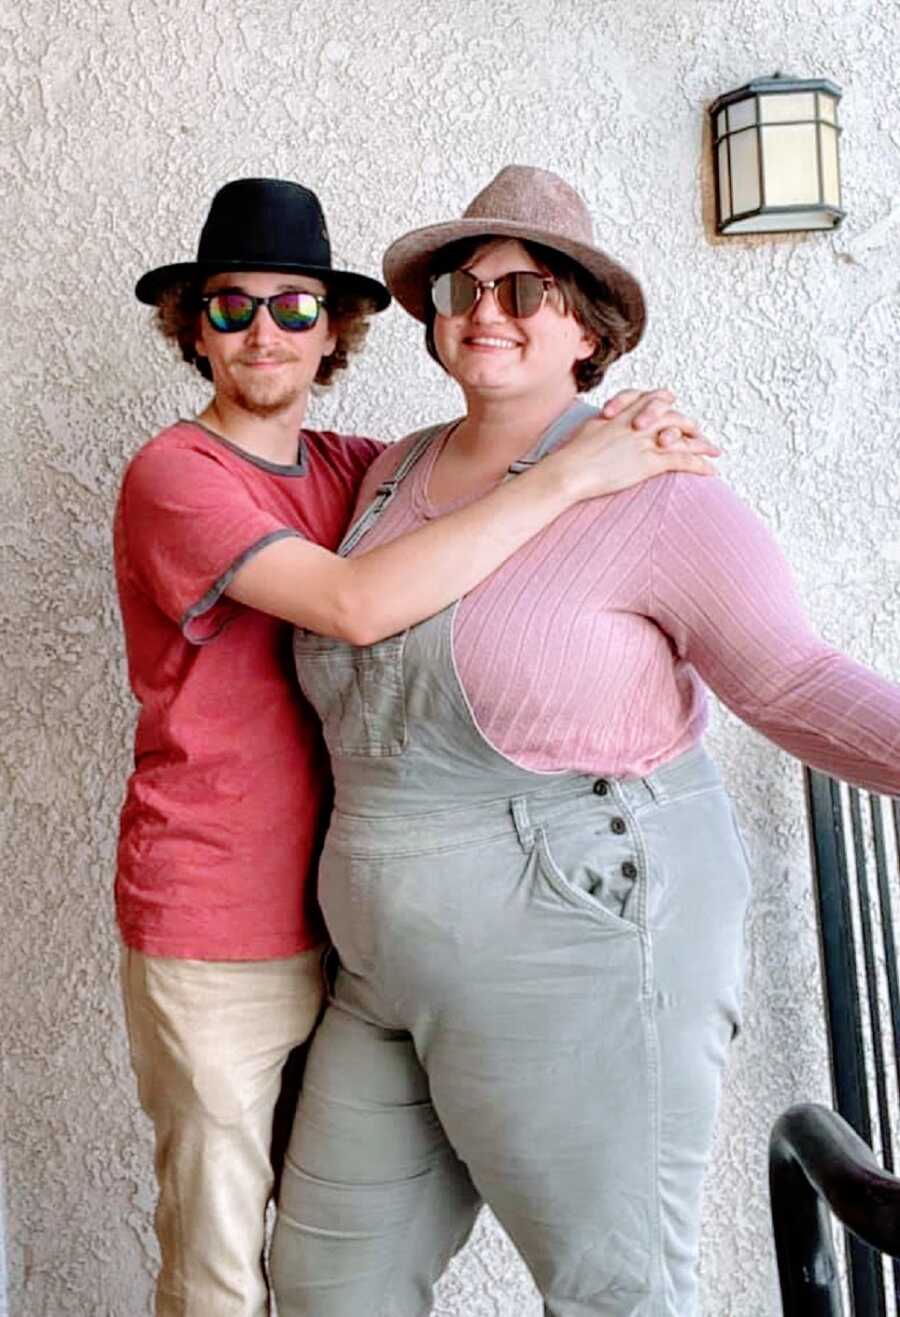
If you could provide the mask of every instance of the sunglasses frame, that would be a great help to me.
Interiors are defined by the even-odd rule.
[[[277,293],[264,297],[252,295],[239,288],[222,288],[201,297],[200,301],[208,323],[216,333],[230,334],[248,331],[253,324],[261,306],[265,306],[274,324],[281,330],[288,333],[303,333],[313,329],[318,322],[321,311],[327,304],[327,296],[304,289],[284,289]],[[229,328],[223,328],[215,324],[210,313],[210,304],[214,299],[226,295],[237,295],[244,298],[251,303],[252,310],[250,318],[246,324]],[[272,309],[272,303],[283,297],[293,295],[301,295],[313,298],[318,306],[315,318],[305,325],[289,326],[280,323]]]
[[[437,314],[449,319],[456,315],[467,315],[477,306],[485,290],[491,290],[500,309],[507,315],[515,319],[529,319],[542,309],[549,291],[557,282],[552,276],[542,275],[536,271],[519,270],[509,271],[495,279],[489,280],[480,280],[469,271],[463,269],[442,272],[431,277],[431,301]],[[528,276],[540,281],[542,285],[541,299],[535,309],[524,315],[515,313],[506,307],[501,298],[500,288],[517,276]],[[439,280],[456,275],[464,275],[473,284],[473,301],[463,311],[443,313],[437,306],[435,299],[435,287]]]

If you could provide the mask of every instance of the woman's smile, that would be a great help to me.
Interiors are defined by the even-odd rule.
[[[477,350],[509,350],[518,348],[522,345],[516,340],[504,337],[481,335],[470,335],[463,340],[464,346]]]

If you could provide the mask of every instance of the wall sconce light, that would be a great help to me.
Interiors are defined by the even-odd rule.
[[[759,79],[718,98],[710,108],[716,185],[717,232],[724,235],[836,228],[845,216],[841,206],[837,110],[842,89],[825,79],[796,80],[776,73],[771,79]]]

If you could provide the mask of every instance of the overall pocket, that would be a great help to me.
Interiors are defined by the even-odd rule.
[[[327,745],[332,752],[347,757],[376,757],[398,755],[405,749],[407,737],[403,664],[406,631],[370,646],[358,647],[297,628],[294,634],[294,655],[299,685],[321,719]]]
[[[378,862],[363,861],[333,851],[326,842],[318,872],[318,897],[330,939],[340,967],[355,975],[366,976],[372,972],[375,962],[375,936],[381,869]]]
[[[541,874],[557,895],[571,905],[633,928],[645,924],[645,863],[642,848],[633,835],[634,826],[632,822],[605,810],[595,818],[590,803],[587,807],[588,817],[577,820],[556,819],[538,829],[537,838],[538,863]]]

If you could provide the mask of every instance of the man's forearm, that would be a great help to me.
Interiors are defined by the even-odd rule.
[[[489,494],[394,541],[346,560],[299,537],[280,539],[251,556],[236,573],[225,593],[242,603],[312,631],[360,645],[370,644],[436,613],[474,587],[565,510],[581,500],[613,493],[670,470],[709,475],[714,470],[708,458],[719,451],[701,436],[690,437],[692,423],[662,407],[640,433],[631,427],[647,411],[646,395],[639,395],[613,420],[594,419],[585,423],[572,439],[512,481],[505,482]],[[655,436],[674,424],[686,437],[680,449],[658,447]]]
[[[335,602],[341,637],[361,646],[372,643],[436,613],[473,588],[577,500],[568,474],[545,461],[462,509],[438,519],[398,539],[351,558],[339,560],[344,569]]]

